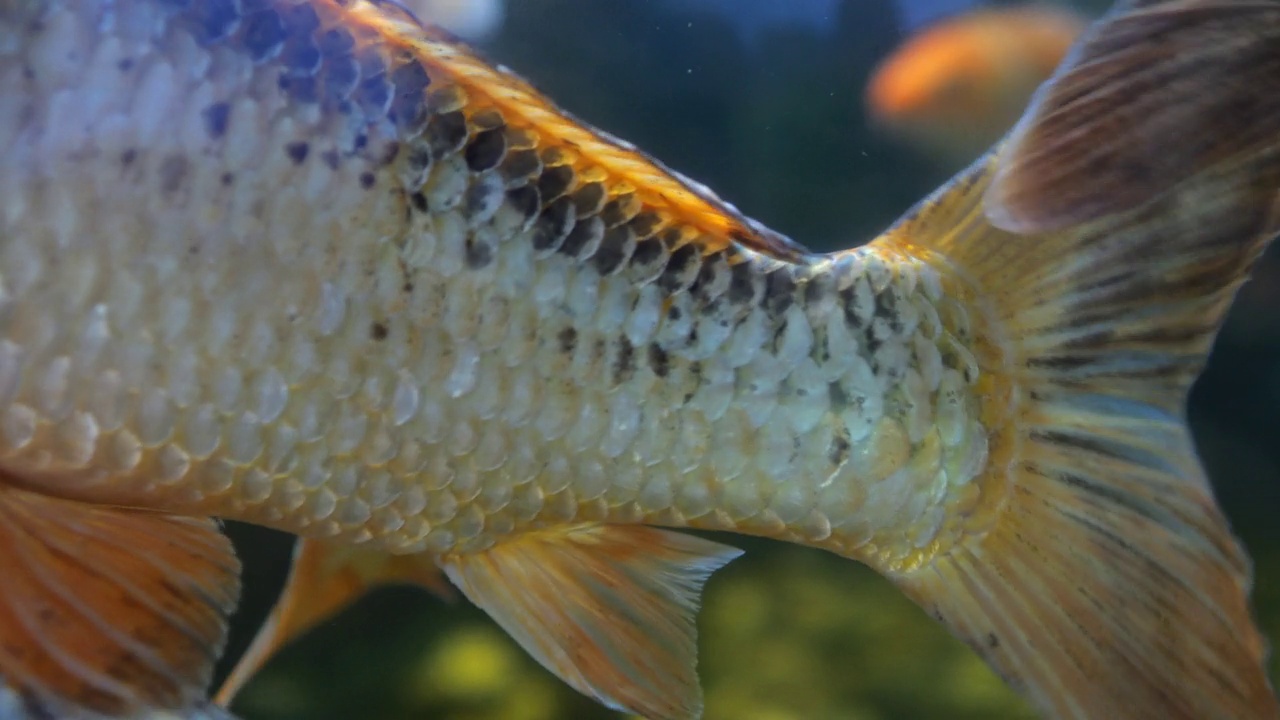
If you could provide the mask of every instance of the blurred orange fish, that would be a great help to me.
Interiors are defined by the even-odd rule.
[[[1040,5],[982,10],[944,21],[908,39],[875,70],[867,87],[866,104],[871,121],[919,149],[948,160],[968,162],[989,147],[1015,123],[1035,90],[1054,70],[1085,26],[1086,20],[1066,10]]]

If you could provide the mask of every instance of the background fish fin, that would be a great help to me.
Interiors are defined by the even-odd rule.
[[[989,198],[990,217],[999,227],[1022,232],[1053,230],[1141,206],[1198,171],[1235,158],[1267,151],[1278,164],[1277,142],[1280,138],[1280,2],[1269,0],[1159,0],[1123,4],[1093,25],[1049,82],[1041,86],[1025,116],[1007,140]]]
[[[185,518],[92,505],[32,493],[0,482],[0,673],[24,698],[54,716],[95,714],[136,717],[151,709],[185,710],[202,704],[239,593],[239,567],[231,544],[213,520]]]
[[[267,620],[217,692],[214,700],[226,706],[261,667],[283,647],[321,622],[336,614],[368,592],[381,585],[410,584],[422,586],[443,599],[454,600],[457,592],[446,581],[442,571],[431,556],[421,555],[394,556],[382,551],[362,547],[333,544],[313,539],[299,538],[295,544],[293,561],[289,576],[278,600]]]
[[[982,369],[999,386],[984,399],[1004,403],[1003,422],[990,428],[991,463],[979,481],[1004,503],[969,525],[967,537],[928,565],[893,578],[905,591],[981,655],[1044,713],[1057,718],[1277,718],[1280,712],[1263,667],[1266,650],[1249,608],[1250,564],[1215,502],[1185,422],[1185,401],[1238,286],[1278,229],[1277,183],[1265,158],[1240,156],[1172,182],[1147,205],[1062,232],[1018,236],[997,230],[987,222],[981,205],[994,160],[982,161],[891,230],[885,243],[914,246],[969,283],[993,330]]]
[[[696,671],[696,635],[694,616],[703,585],[712,572],[739,555],[741,551],[689,535],[649,527],[595,525],[526,534],[481,553],[448,556],[443,563],[447,574],[469,599],[485,610],[538,661],[575,688],[609,706],[656,720],[673,720],[699,717],[702,701]]]

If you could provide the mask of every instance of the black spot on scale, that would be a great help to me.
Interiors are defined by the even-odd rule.
[[[425,195],[421,191],[410,194],[410,201],[413,208],[421,213],[427,213],[429,209],[429,204]]]
[[[571,354],[576,347],[577,339],[577,332],[575,328],[571,327],[564,327],[557,335],[558,346],[562,354]]]
[[[359,182],[362,188],[367,190],[372,188],[376,183],[376,178],[374,173],[365,171],[359,177]]]
[[[491,264],[494,258],[494,248],[488,243],[473,234],[467,238],[464,244],[464,257],[467,267],[473,270],[479,270]]]
[[[479,173],[495,168],[502,162],[507,150],[507,140],[504,128],[499,127],[477,133],[466,147],[464,156],[470,170]]]
[[[370,329],[370,337],[375,341],[381,341],[386,339],[389,334],[389,330],[387,326],[380,322],[372,322]]]
[[[137,157],[137,152],[136,148],[129,148],[121,153],[120,160],[122,166],[127,167],[133,164]]]
[[[301,165],[306,159],[309,152],[309,147],[308,142],[300,141],[290,143],[285,146],[285,152],[294,164]]]
[[[1000,645],[999,639],[995,633],[988,633],[986,639],[986,643],[988,648],[995,649],[999,647]]]
[[[207,107],[202,113],[206,130],[210,137],[214,139],[219,139],[225,135],[228,126],[230,110],[230,105],[226,102],[218,102]]]
[[[652,343],[648,346],[647,355],[648,363],[651,369],[657,377],[664,378],[670,373],[670,357],[669,353],[656,343]]]
[[[849,459],[852,446],[852,442],[847,429],[843,423],[838,423],[833,434],[827,453],[828,459],[833,466],[838,467],[842,465]]]
[[[612,367],[613,383],[618,384],[625,383],[633,377],[636,368],[635,351],[634,346],[626,335],[622,335],[616,340],[614,357]]]
[[[264,10],[248,15],[245,19],[241,40],[251,59],[258,64],[276,56],[282,48],[286,37],[286,31],[281,19],[277,13],[271,10]]]

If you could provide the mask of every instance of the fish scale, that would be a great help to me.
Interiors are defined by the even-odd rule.
[[[805,254],[783,261],[735,241],[724,245],[631,177],[432,63],[430,41],[420,59],[377,37],[346,37],[345,27],[303,5],[268,3],[241,17],[213,3],[175,10],[150,1],[59,7],[38,43],[78,55],[62,74],[11,80],[10,93],[37,81],[51,105],[3,127],[4,140],[49,150],[27,173],[5,172],[6,225],[38,229],[3,250],[8,302],[39,309],[6,322],[0,374],[12,378],[0,418],[4,464],[81,497],[106,492],[153,507],[254,521],[305,535],[370,541],[396,553],[476,552],[517,531],[575,521],[635,521],[780,535],[850,551],[869,543],[912,557],[939,537],[944,509],[984,467],[987,431],[979,425],[969,341],[948,329],[958,311],[941,312],[938,270],[863,249],[830,258]],[[85,77],[112,67],[92,115],[74,112]],[[76,177],[76,159],[87,154],[120,159]],[[112,26],[138,30],[97,42],[93,31]],[[121,256],[138,259],[108,276],[102,270]],[[637,477],[635,485],[610,485],[619,472]],[[729,207],[707,200],[751,232]],[[595,140],[617,156],[635,152]],[[100,389],[75,397],[66,387]],[[148,129],[139,115],[164,120]],[[111,211],[145,206],[144,215]]]
[[[206,691],[239,591],[239,564],[215,517],[266,525],[302,535],[278,606],[213,700],[224,705],[274,650],[378,584],[412,582],[449,597],[457,587],[563,681],[610,707],[661,720],[700,716],[694,616],[704,582],[739,551],[661,526],[743,532],[830,550],[878,569],[1052,717],[1280,718],[1263,666],[1265,644],[1249,613],[1249,561],[1214,501],[1181,411],[1233,294],[1280,226],[1279,140],[1264,122],[1239,133],[1216,107],[1274,108],[1280,7],[1274,0],[1153,0],[1104,18],[1044,90],[1010,139],[927,198],[870,244],[833,254],[813,254],[627,144],[574,120],[519,79],[386,0],[0,0],[0,330],[0,715],[118,717],[207,712]],[[1173,125],[1204,141],[1150,153]]]

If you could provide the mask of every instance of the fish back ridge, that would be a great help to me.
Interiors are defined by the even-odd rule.
[[[1007,167],[1008,156],[1032,157],[1065,135],[1123,147],[1127,138],[1110,136],[1107,111],[1064,114],[1054,135],[1032,137],[1012,150],[996,149],[889,232],[887,240],[933,257],[971,284],[994,332],[983,370],[1000,380],[983,401],[1000,423],[989,426],[991,453],[980,486],[992,496],[967,518],[967,537],[923,567],[890,574],[907,593],[969,645],[1042,712],[1056,718],[1275,718],[1280,710],[1264,669],[1267,648],[1249,609],[1252,567],[1215,501],[1184,416],[1188,391],[1201,370],[1235,293],[1280,227],[1275,135],[1229,152],[1204,154],[1151,187],[1143,202],[1130,197],[1116,206],[1094,205],[1061,217],[1088,219],[1051,232],[1014,234],[995,228],[988,215],[989,183]],[[1264,83],[1280,98],[1277,77],[1223,78],[1220,65],[1186,63],[1184,82],[1252,95],[1248,80]],[[1096,173],[1065,172],[1053,178],[1063,192],[1124,186],[1124,174],[1110,166]],[[1138,83],[1133,74],[1087,74],[1088,53],[1078,56],[1081,86]],[[1229,132],[1233,122],[1216,128],[1185,108],[1179,114],[1207,132]],[[1215,7],[1227,14],[1235,3],[1200,2],[1209,28]]]

